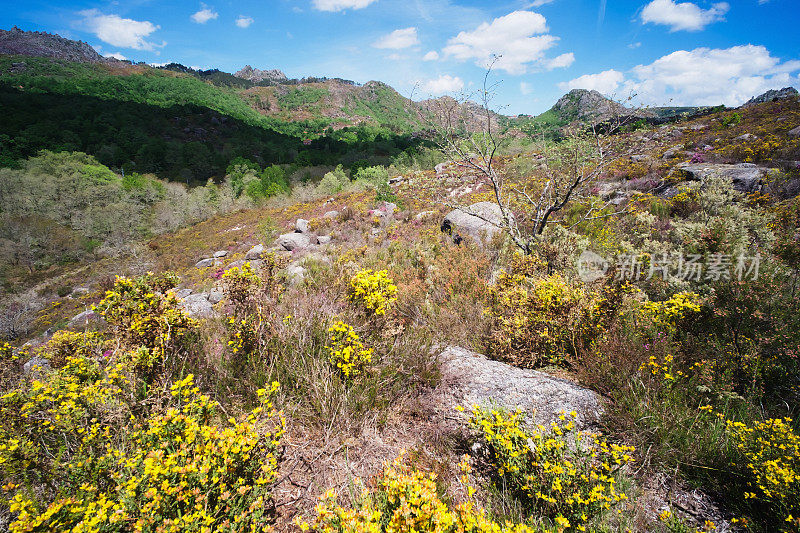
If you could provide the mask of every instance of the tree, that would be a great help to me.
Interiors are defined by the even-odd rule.
[[[488,68],[483,80],[482,88],[476,93],[453,98],[446,97],[427,101],[427,109],[420,114],[427,125],[433,141],[449,160],[461,170],[475,174],[481,183],[487,184],[500,211],[500,221],[492,220],[449,198],[439,198],[441,202],[452,208],[461,210],[499,228],[506,233],[517,247],[526,254],[532,253],[548,225],[571,203],[586,202],[586,209],[578,222],[610,216],[615,213],[608,213],[611,202],[603,202],[591,194],[591,186],[604,172],[616,156],[611,153],[609,139],[629,117],[590,115],[587,123],[565,127],[565,140],[555,143],[546,138],[544,129],[538,133],[537,154],[542,179],[525,183],[511,183],[496,166],[497,156],[504,140],[500,133],[500,116],[491,109],[491,103],[498,84],[490,81],[493,63]]]

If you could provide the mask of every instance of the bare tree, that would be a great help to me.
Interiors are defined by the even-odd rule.
[[[566,141],[554,145],[546,140],[542,132],[538,137],[536,155],[543,178],[527,184],[510,183],[496,165],[497,157],[503,138],[500,133],[499,116],[491,110],[491,103],[498,83],[490,81],[493,63],[486,71],[481,89],[474,93],[454,98],[441,98],[429,101],[421,117],[429,129],[432,139],[449,160],[463,171],[471,172],[489,186],[500,213],[500,221],[485,216],[451,199],[439,198],[446,205],[477,217],[505,232],[519,249],[526,253],[532,253],[549,223],[572,202],[586,202],[587,209],[578,222],[611,216],[607,209],[612,203],[601,201],[591,193],[591,185],[603,174],[614,157],[609,150],[609,135],[618,130],[628,118],[617,114],[589,116],[586,123],[568,128]]]

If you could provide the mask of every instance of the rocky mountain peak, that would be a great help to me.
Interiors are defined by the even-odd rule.
[[[15,26],[10,30],[0,30],[0,54],[24,55],[56,58],[68,61],[83,62],[99,62],[107,60],[101,56],[86,42],[67,39],[55,34],[43,32],[28,32]]]
[[[626,115],[630,113],[628,109],[622,105],[607,98],[596,90],[574,89],[568,93],[561,97],[553,107],[552,110],[561,116],[571,120],[579,119],[580,120],[592,119],[601,121],[615,116]]]
[[[798,96],[800,94],[794,87],[786,87],[779,90],[769,90],[762,94],[754,97],[741,106],[744,107],[748,107],[754,105]]]
[[[245,67],[235,73],[234,76],[256,83],[264,81],[286,81],[287,77],[281,70],[277,69],[264,70],[256,69],[249,65],[246,65]]]

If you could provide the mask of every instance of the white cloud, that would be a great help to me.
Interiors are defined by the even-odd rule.
[[[196,23],[201,24],[205,24],[210,20],[214,20],[218,18],[218,13],[208,6],[204,4],[201,4],[201,9],[197,12],[191,15],[191,20]]]
[[[158,47],[163,47],[166,43],[159,45],[145,39],[161,27],[148,21],[138,21],[121,17],[117,15],[105,15],[95,8],[77,13],[83,17],[82,25],[104,42],[119,47],[151,51]]]
[[[564,68],[569,67],[575,60],[574,53],[568,53],[562,54],[554,58],[547,61],[546,63],[548,70],[559,68]]]
[[[434,61],[439,59],[439,55],[438,52],[432,50],[432,51],[427,52],[423,57],[423,61]]]
[[[410,47],[420,43],[419,42],[417,34],[417,30],[414,26],[408,28],[395,30],[388,34],[380,38],[372,44],[373,47],[381,49],[390,49],[397,50]]]
[[[545,57],[545,52],[558,41],[558,37],[549,35],[545,17],[540,14],[529,11],[515,11],[504,16],[494,19],[491,23],[485,22],[472,31],[463,31],[449,40],[447,45],[443,50],[444,55],[459,60],[474,59],[476,64],[481,67],[486,67],[494,56],[500,56],[494,67],[514,75],[525,73],[529,67],[552,68]],[[560,56],[560,63],[566,62],[568,53]]]
[[[254,21],[255,20],[251,17],[242,15],[239,15],[236,20],[235,23],[238,27],[242,28],[246,28],[250,26]]]
[[[673,0],[653,0],[643,8],[641,15],[642,22],[666,25],[670,27],[671,32],[683,30],[690,31],[698,31],[703,29],[709,24],[723,19],[730,8],[729,4],[725,2],[715,3],[707,11],[690,2],[677,3]]]
[[[128,60],[128,58],[120,53],[116,52],[114,53],[103,54],[103,56],[109,58],[113,58],[122,61]]]
[[[568,91],[572,89],[582,89],[595,90],[605,95],[611,95],[616,91],[624,80],[624,73],[611,69],[595,74],[584,75],[572,80],[558,84],[559,88],[564,91]]]
[[[529,7],[540,7],[551,3],[556,0],[533,0],[529,5]]]
[[[529,83],[525,82],[521,82],[520,85],[520,90],[521,94],[526,96],[531,94],[533,92],[533,88],[532,87]]]
[[[428,80],[421,85],[423,91],[431,95],[439,95],[456,92],[461,90],[464,88],[464,84],[461,78],[448,75],[441,75],[436,79]]]
[[[800,71],[800,61],[782,62],[778,57],[773,57],[764,46],[744,45],[723,49],[698,48],[690,51],[680,50],[662,57],[648,65],[640,65],[631,70],[635,79],[629,85],[644,100],[654,103],[658,102],[662,104],[671,99],[681,104],[712,105],[723,103],[727,105],[739,105],[751,97],[772,88],[778,88],[791,84],[791,74]]]
[[[378,0],[313,0],[312,3],[317,10],[323,11],[336,12],[348,9],[361,9],[366,7]]]
[[[771,89],[781,88],[798,82],[796,76],[800,71],[800,61],[784,61],[771,55],[765,46],[743,45],[724,49],[698,48],[690,51],[680,50],[664,56],[649,64],[635,66],[626,76],[614,70],[583,76],[559,85],[562,89],[579,88],[595,89],[606,94],[615,91],[635,93],[640,103],[650,105],[719,105],[738,106],[752,97]]]

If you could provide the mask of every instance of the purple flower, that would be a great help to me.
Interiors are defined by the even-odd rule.
[[[106,358],[110,357],[113,352],[111,349],[104,351],[102,355],[102,356]]]

